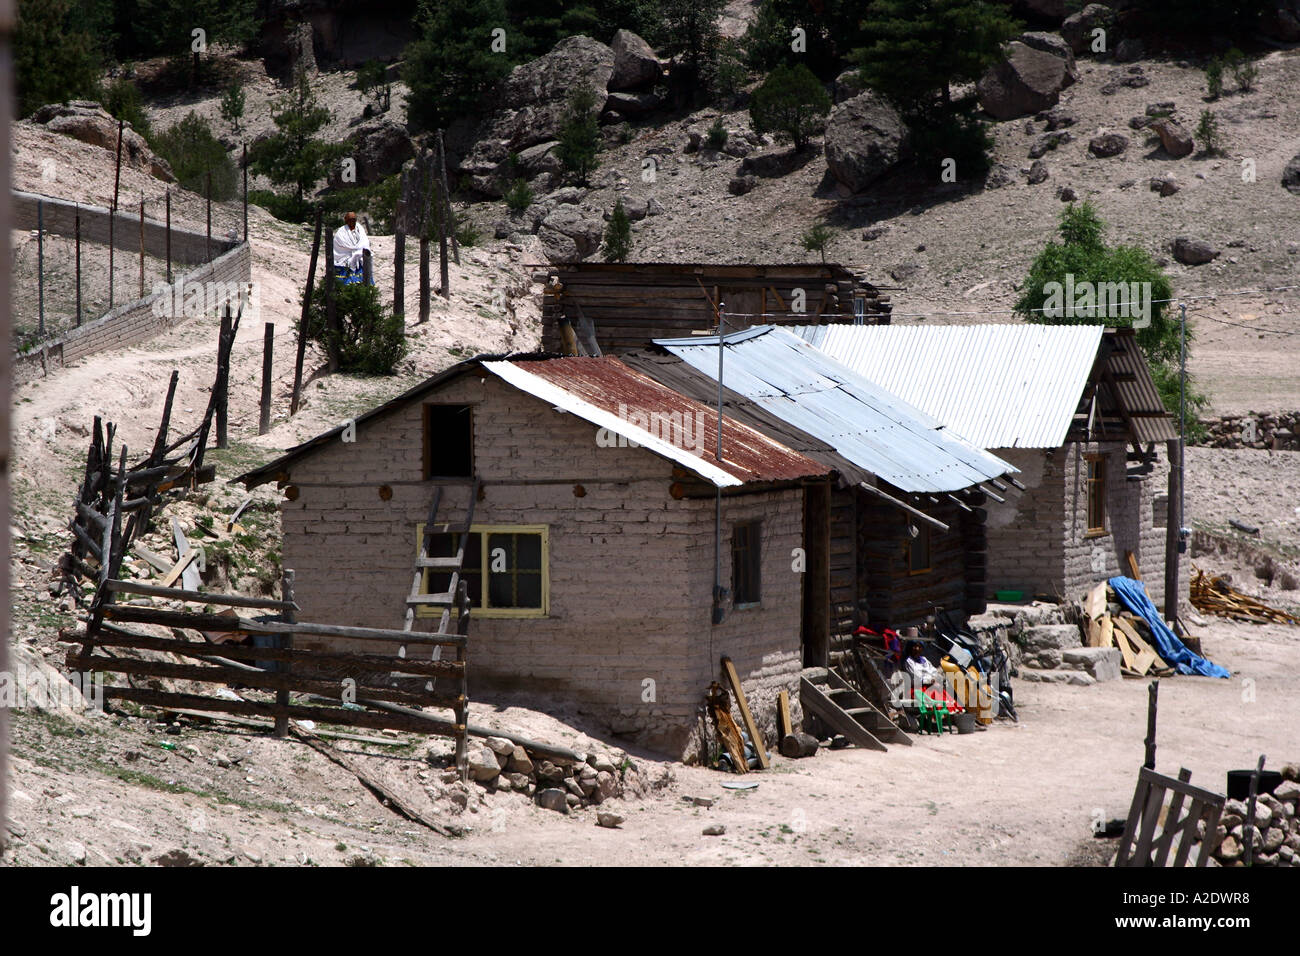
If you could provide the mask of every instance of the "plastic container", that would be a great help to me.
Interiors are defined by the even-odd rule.
[[[959,735],[964,734],[971,734],[975,732],[976,722],[976,717],[974,713],[967,711],[955,715],[953,719]]]
[[[1021,590],[1000,590],[994,593],[997,601],[1011,603],[1022,601],[1025,593]]]
[[[1255,771],[1251,770],[1236,770],[1227,772],[1227,795],[1228,799],[1247,800],[1249,796],[1250,780]],[[1257,794],[1272,793],[1282,782],[1281,772],[1269,770],[1261,771]]]

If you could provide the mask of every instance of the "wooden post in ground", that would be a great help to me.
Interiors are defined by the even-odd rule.
[[[217,448],[224,449],[228,447],[227,433],[228,403],[228,370],[230,350],[229,340],[233,337],[231,333],[232,324],[230,307],[227,303],[222,316],[219,335],[218,355],[217,390],[215,397],[215,409]]]
[[[394,276],[393,280],[394,296],[394,314],[404,315],[404,276],[406,225],[405,221],[407,188],[408,182],[407,171],[403,169],[400,176],[399,194],[396,205],[394,221],[395,225],[394,248]]]
[[[74,221],[75,269],[75,321],[77,326],[81,326],[82,316],[81,260],[81,228],[79,208],[79,204],[75,206]]]
[[[1155,770],[1156,750],[1156,730],[1159,680],[1154,680],[1149,684],[1148,691],[1147,734],[1145,741],[1145,752],[1144,767],[1151,770]]]
[[[291,604],[295,601],[294,584],[295,573],[293,569],[285,569],[282,578],[282,601]],[[282,711],[275,715],[274,735],[280,738],[286,737],[288,733],[288,714]],[[289,690],[285,689],[277,690],[276,697],[277,708],[287,708],[289,704]],[[277,643],[280,649],[292,649],[294,642],[292,633],[280,634]],[[296,623],[296,615],[291,606],[283,610],[282,619],[287,623]],[[286,674],[291,670],[292,663],[289,659],[276,664],[277,669]]]
[[[1244,863],[1248,867],[1253,865],[1255,819],[1257,799],[1259,785],[1266,759],[1265,755],[1261,754],[1258,760],[1256,768],[1251,775],[1248,794],[1247,815],[1243,826],[1244,848]]]
[[[368,285],[373,285],[373,271],[372,254],[371,250],[367,249],[363,251],[363,282]]]
[[[145,201],[142,191],[142,197],[140,203],[139,228],[139,289],[138,298],[144,298],[145,283],[144,279],[145,273]]]
[[[420,174],[420,198],[421,202],[419,256],[419,323],[428,322],[430,314],[430,192],[432,184],[427,151],[421,155],[419,162]]]
[[[314,286],[314,280],[321,239],[322,221],[322,211],[318,208],[316,214],[315,230],[311,256],[298,333],[293,390],[291,398],[290,415],[296,414],[299,407],[305,349],[311,302]]]
[[[338,371],[339,363],[338,353],[339,333],[336,309],[333,231],[325,228],[325,266],[324,270],[326,278],[325,286],[326,308],[326,340],[328,360],[328,371],[333,372]]]
[[[274,323],[266,322],[264,333],[264,344],[258,434],[263,435],[269,431],[270,423],[273,355],[274,341]]]
[[[170,190],[167,189],[165,201],[166,212],[165,217],[165,232],[166,280],[169,285],[172,281],[171,231],[171,201]]]
[[[247,145],[246,142],[242,145],[242,156],[241,161],[242,165],[243,185],[243,236],[244,242],[248,242],[248,170]]]
[[[38,334],[42,339],[45,333],[44,320],[44,292],[43,269],[43,200],[38,199],[38,319]]]
[[[449,299],[449,278],[448,241],[449,233],[453,233],[452,238],[454,242],[454,224],[452,220],[451,208],[447,188],[442,134],[440,130],[437,139],[437,159],[439,174],[439,207],[438,211],[440,270],[440,293],[444,299]]]
[[[1164,616],[1171,626],[1175,626],[1179,616],[1179,584],[1181,531],[1183,519],[1179,506],[1181,499],[1181,475],[1179,465],[1181,440],[1169,440],[1166,445],[1169,464],[1167,491],[1165,565],[1165,601]]]
[[[212,200],[212,175],[210,169],[206,176],[206,260],[210,262],[212,258],[212,227],[211,222]]]
[[[114,189],[109,221],[109,305],[110,311],[114,304],[115,264],[115,224],[119,195],[122,145],[124,126],[124,122],[120,119],[117,138]]]

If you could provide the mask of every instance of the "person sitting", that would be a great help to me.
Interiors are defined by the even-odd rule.
[[[345,214],[344,223],[334,234],[333,243],[334,273],[337,279],[344,284],[353,284],[365,281],[364,268],[366,253],[370,251],[370,243],[364,226],[358,223],[356,213],[351,211]]]
[[[922,646],[920,642],[914,641],[909,644],[905,666],[915,686],[921,688],[928,687],[940,678],[940,672],[924,655]]]

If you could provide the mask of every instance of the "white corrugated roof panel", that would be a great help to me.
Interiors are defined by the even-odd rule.
[[[947,427],[981,448],[1056,448],[1063,443],[1097,355],[1104,329],[1101,325],[1050,326],[1027,324],[991,324],[964,326],[869,326],[833,325],[793,327],[791,331],[857,373],[944,423]]]

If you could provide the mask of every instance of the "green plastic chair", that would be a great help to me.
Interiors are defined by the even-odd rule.
[[[918,718],[922,732],[926,732],[928,727],[930,732],[940,735],[944,734],[944,707],[930,698],[922,691],[917,690],[914,695],[917,704]]]

